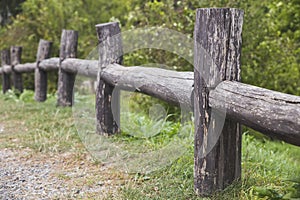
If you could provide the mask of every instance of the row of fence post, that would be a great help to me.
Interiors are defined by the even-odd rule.
[[[21,63],[21,61],[22,47],[18,46],[13,46],[8,50],[4,50],[1,52],[1,56],[2,66],[9,65],[11,66],[12,81],[15,88],[17,90],[20,92],[23,92],[23,85],[22,74],[17,72],[14,70],[14,66]],[[3,92],[4,94],[7,90],[11,89],[11,79],[9,73],[7,73],[4,71],[2,77],[3,75],[2,82],[2,86]]]
[[[97,128],[97,132],[104,135],[110,135],[119,132],[118,123],[120,119],[119,114],[119,94],[115,93],[112,99],[112,92],[114,88],[100,79],[101,74],[101,70],[99,70],[98,79],[98,83],[96,91]],[[58,73],[57,106],[73,106],[73,91],[76,74],[65,71],[61,66],[63,61],[68,58],[76,58],[77,54],[78,36],[78,32],[73,30],[63,30],[61,35],[59,61]],[[112,22],[110,23],[100,24],[96,25],[96,29],[99,43],[105,43],[108,48],[101,48],[102,52],[99,53],[99,67],[103,68],[107,65],[114,62],[120,64],[122,63],[122,53],[121,30],[117,22]],[[41,102],[45,101],[47,97],[47,71],[38,67],[41,61],[50,57],[51,55],[52,42],[41,39],[39,43],[36,57],[35,80],[35,93],[34,97],[36,101]],[[8,50],[1,51],[2,66],[11,66],[11,70],[13,78],[13,85],[15,89],[21,93],[23,92],[23,87],[22,74],[15,71],[13,67],[21,63],[21,59],[22,47],[17,46],[13,46]],[[3,81],[2,85],[4,93],[11,88],[10,75],[3,70],[2,76]],[[108,40],[108,38],[112,38],[115,34],[117,39],[113,41]]]
[[[58,80],[58,93],[57,106],[72,106],[73,102],[73,90],[75,78],[76,75],[65,71],[60,67],[62,62],[67,58],[75,58],[77,54],[78,32],[71,30],[63,30],[61,38],[59,67]],[[15,66],[21,63],[22,47],[18,46],[13,46],[8,50],[2,50],[1,53],[2,66],[11,66],[11,73],[6,73],[5,69],[3,70],[2,75],[2,85],[3,93],[6,93],[11,87],[11,81],[10,74],[12,74],[13,85],[16,90],[21,93],[23,92],[23,85],[22,74],[14,70]],[[35,70],[35,90],[34,88],[35,93],[34,97],[36,101],[42,102],[46,100],[47,96],[47,71],[39,68],[39,63],[43,60],[51,57],[52,42],[40,39],[37,52],[36,61],[37,64]]]
[[[229,80],[240,81],[240,66],[241,38],[243,15],[243,11],[236,9],[227,8],[223,9],[198,9],[197,11],[194,35],[195,41],[194,68],[195,80],[194,95],[195,135],[195,161],[194,174],[195,190],[198,194],[203,195],[210,194],[214,191],[224,188],[235,180],[240,179],[241,173],[241,136],[240,125],[232,120],[226,119],[221,136],[217,138],[213,147],[208,147],[212,140],[209,126],[217,122],[217,114],[212,112],[208,102],[208,95],[210,90],[223,80]],[[112,63],[122,63],[122,43],[120,35],[121,31],[118,23],[115,22],[96,25],[97,34],[100,45],[106,41],[105,45],[99,48],[99,69],[97,77],[96,102],[97,133],[104,135],[111,135],[119,132],[120,128],[117,124],[120,119],[120,113],[119,96],[118,91],[112,99],[114,87],[102,80],[101,79],[101,69]],[[68,58],[75,58],[77,54],[78,32],[71,30],[63,30],[61,35],[60,48],[58,78],[57,106],[73,106],[73,91],[76,74],[70,73],[62,69],[61,65],[64,60]],[[41,102],[46,100],[47,94],[47,72],[39,68],[39,64],[42,60],[50,57],[52,44],[51,42],[44,40],[40,40],[37,53],[35,75],[35,100]],[[2,66],[8,65],[12,65],[13,84],[15,88],[21,92],[23,92],[22,75],[14,71],[14,66],[21,62],[21,56],[22,48],[14,46],[8,51],[2,51],[1,56]],[[9,75],[3,70],[3,92],[5,92],[11,87]],[[214,63],[213,63],[206,57],[210,56]],[[212,131],[218,131],[213,126]],[[114,39],[107,41],[114,36]]]

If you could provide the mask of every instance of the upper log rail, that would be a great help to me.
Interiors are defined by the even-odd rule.
[[[238,82],[226,81],[222,81],[215,89],[210,91],[209,96],[209,106],[215,108],[222,110],[226,109],[226,115],[249,127],[261,132],[272,138],[281,140],[294,145],[300,146],[300,96],[286,94],[254,86]],[[113,86],[117,86],[124,90],[135,91],[146,94],[176,105],[184,106],[192,111],[193,91],[194,77],[193,72],[180,72],[156,68],[137,66],[127,67],[117,64],[111,64],[101,71],[101,76],[105,81]],[[66,58],[62,64],[61,68],[70,73],[74,73],[85,76],[96,78],[98,71],[98,60],[86,60],[74,58]],[[45,71],[58,70],[59,58],[50,58],[41,61],[39,67]],[[36,62],[16,65],[14,70],[20,73],[25,73],[34,72],[36,66]],[[11,66],[6,65],[0,69],[0,74],[2,74],[3,70],[7,73],[11,73]]]
[[[300,97],[282,93],[254,86],[238,82],[224,81],[219,84],[215,89],[210,92],[209,99],[209,106],[221,110],[226,109],[226,115],[233,119],[270,137],[278,139],[294,145],[300,146]]]

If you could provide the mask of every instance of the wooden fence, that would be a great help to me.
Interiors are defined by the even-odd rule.
[[[59,75],[57,106],[73,106],[73,90],[76,74],[92,77],[98,77],[96,93],[96,103],[97,133],[105,135],[117,134],[120,130],[116,122],[119,116],[119,99],[115,97],[112,103],[112,92],[116,86],[120,89],[136,91],[159,98],[175,105],[182,105],[194,111],[195,121],[195,152],[194,183],[196,193],[200,195],[208,195],[216,190],[223,189],[234,181],[241,178],[241,123],[272,137],[300,147],[300,97],[281,93],[241,83],[240,71],[241,41],[243,18],[243,11],[230,8],[197,9],[194,36],[194,72],[176,72],[158,68],[126,67],[122,66],[122,42],[120,36],[121,30],[116,22],[96,25],[97,36],[100,43],[114,36],[113,40],[99,52],[99,61],[76,59],[78,34],[75,30],[62,30],[59,58],[50,58],[52,42],[40,40],[38,48],[36,62],[21,64],[22,47],[15,46],[1,52],[2,67],[0,71],[2,75],[4,93],[11,88],[10,74],[12,74],[13,86],[19,91],[23,92],[22,73],[35,72],[35,101],[46,101],[47,85],[47,72],[51,70],[57,70]],[[224,115],[226,111],[226,120],[221,134],[213,148],[208,147],[211,141],[211,135],[218,131],[214,125],[210,127],[208,125],[218,123],[218,112]],[[144,85],[135,89],[136,85]]]

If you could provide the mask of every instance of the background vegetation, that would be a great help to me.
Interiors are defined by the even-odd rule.
[[[242,76],[243,82],[292,94],[300,95],[300,19],[300,0],[285,1],[279,0],[244,0],[240,1],[232,0],[191,0],[187,1],[173,0],[153,0],[149,1],[133,0],[122,1],[116,0],[107,1],[101,0],[96,1],[90,0],[50,0],[46,1],[40,0],[23,0],[7,1],[3,0],[1,6],[0,50],[13,45],[20,45],[24,46],[23,61],[34,61],[39,38],[50,40],[54,42],[53,57],[58,55],[60,36],[62,29],[71,29],[78,30],[80,34],[79,43],[79,57],[84,58],[96,45],[97,41],[95,31],[95,24],[111,21],[120,21],[123,31],[140,27],[158,26],[173,29],[193,37],[193,33],[195,14],[195,9],[202,7],[235,7],[245,10],[243,37],[242,62]],[[192,70],[192,66],[172,54],[158,50],[146,49],[125,56],[125,64],[130,65],[148,63],[161,63],[178,70]],[[57,81],[50,81],[50,91],[55,91]],[[32,78],[28,78],[26,88],[33,88]],[[52,79],[56,78],[53,73]]]

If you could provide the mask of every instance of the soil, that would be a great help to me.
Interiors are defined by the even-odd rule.
[[[86,199],[111,199],[118,194],[118,188],[126,183],[126,176],[95,162],[88,154],[79,153],[45,153],[35,152],[29,148],[17,149],[4,148],[6,149],[0,149],[0,199]]]

